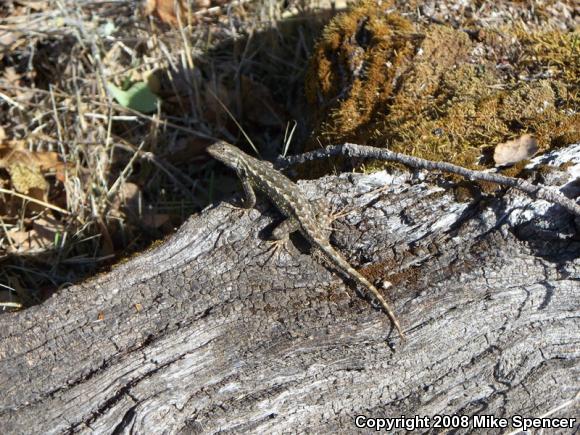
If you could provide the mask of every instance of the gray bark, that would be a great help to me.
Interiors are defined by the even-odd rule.
[[[359,270],[376,283],[389,279],[394,285],[386,291],[406,332],[407,342],[401,342],[385,315],[312,256],[301,237],[293,237],[286,250],[272,256],[264,239],[280,215],[263,199],[254,210],[242,211],[223,204],[212,207],[188,221],[166,242],[116,267],[113,271],[64,290],[40,306],[0,317],[0,432],[5,433],[96,433],[337,432],[355,432],[355,415],[379,417],[492,414],[499,417],[526,416],[579,417],[577,397],[579,389],[580,248],[579,221],[563,209],[515,191],[458,202],[443,177],[375,174],[369,175],[346,174],[300,184],[312,198],[324,197],[334,205],[353,211],[336,222],[332,242]],[[564,172],[555,171],[545,182],[570,181]],[[563,191],[578,195],[578,185],[570,182]],[[578,155],[578,148],[571,148],[571,158]]]

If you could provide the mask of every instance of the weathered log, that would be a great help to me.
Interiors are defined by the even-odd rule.
[[[355,416],[377,417],[466,415],[578,417],[577,399],[579,387],[580,251],[579,222],[562,208],[511,190],[504,195],[471,197],[468,202],[458,202],[443,178],[432,176],[388,175],[383,172],[370,175],[346,174],[301,184],[312,197],[325,196],[330,203],[353,211],[336,222],[333,243],[349,260],[376,283],[389,279],[395,285],[386,291],[409,338],[402,344],[385,315],[309,254],[308,246],[299,236],[292,238],[287,250],[272,254],[265,240],[269,225],[280,220],[278,212],[262,200],[256,209],[242,211],[223,204],[209,208],[191,219],[166,242],[98,277],[63,290],[40,306],[0,317],[0,429],[1,433],[126,432],[140,433],[295,432],[356,431]],[[577,196],[579,186],[569,182],[565,192]],[[567,178],[557,170],[546,181]],[[573,158],[579,147],[567,149]]]

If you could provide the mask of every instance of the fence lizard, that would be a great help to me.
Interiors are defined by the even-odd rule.
[[[308,200],[295,183],[280,172],[274,169],[269,162],[259,160],[245,153],[238,148],[222,141],[211,145],[207,149],[209,154],[229,167],[235,170],[242,183],[245,194],[243,208],[252,208],[256,202],[255,189],[264,194],[279,210],[286,217],[285,221],[272,232],[273,238],[278,239],[284,238],[294,231],[299,231],[316,250],[320,251],[323,258],[349,279],[362,286],[372,293],[387,313],[402,339],[404,337],[401,327],[391,307],[379,292],[376,287],[357,271],[331,246],[325,226],[326,217],[322,210],[318,211],[316,206]]]

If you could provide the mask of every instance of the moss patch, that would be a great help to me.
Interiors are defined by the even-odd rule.
[[[405,69],[414,49],[412,41],[412,23],[398,15],[386,13],[386,5],[380,6],[375,2],[366,2],[361,6],[353,9],[350,13],[337,16],[325,29],[321,40],[317,45],[311,61],[306,86],[306,95],[310,104],[318,107],[317,114],[323,123],[323,134],[340,136],[350,134],[362,125],[368,122],[377,109],[384,105],[393,93],[397,75]]]
[[[306,86],[307,97],[315,112],[314,136],[307,148],[312,149],[323,145],[348,141],[382,147],[387,146],[392,150],[434,160],[442,160],[473,168],[493,165],[492,150],[498,144],[528,133],[537,137],[540,152],[580,140],[580,54],[580,32],[529,33],[518,23],[508,27],[470,31],[457,30],[448,26],[414,24],[399,15],[388,12],[389,3],[380,6],[372,1],[365,1],[348,13],[338,16],[327,26],[311,60]]]

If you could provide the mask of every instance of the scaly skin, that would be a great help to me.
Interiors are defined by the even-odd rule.
[[[369,290],[380,303],[395,326],[400,336],[404,338],[403,332],[393,310],[375,286],[350,265],[330,244],[317,210],[307,199],[295,183],[280,172],[274,169],[269,163],[250,156],[234,146],[225,142],[219,142],[207,147],[208,153],[218,160],[236,171],[243,184],[246,196],[245,207],[250,208],[254,206],[256,201],[255,189],[267,196],[287,219],[284,225],[286,231],[298,231],[316,248],[322,253],[323,257],[349,279]],[[276,238],[281,238],[282,234],[277,234]]]

